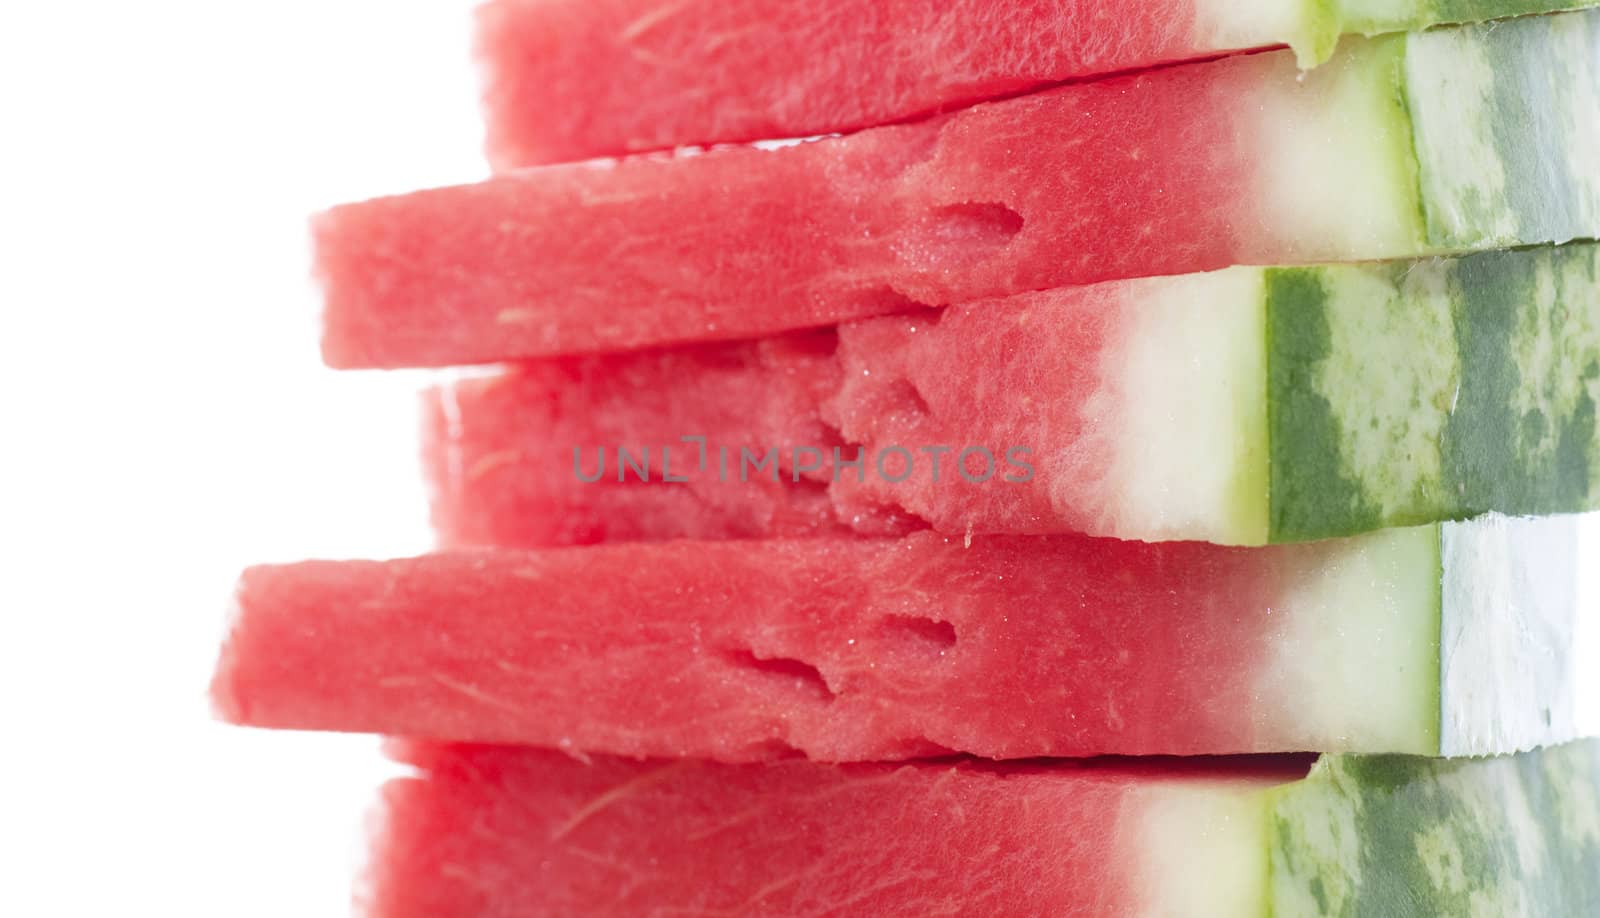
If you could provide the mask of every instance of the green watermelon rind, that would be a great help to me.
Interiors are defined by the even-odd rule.
[[[1586,741],[1502,758],[1447,760],[1394,756],[1324,756],[1305,780],[1266,791],[1270,903],[1265,912],[1279,918],[1298,916],[1401,918],[1405,916],[1600,915],[1600,742]]]
[[[1302,67],[1311,68],[1326,62],[1334,54],[1342,35],[1378,36],[1382,34],[1412,32],[1443,25],[1480,23],[1513,17],[1578,10],[1595,4],[1570,0],[1304,0],[1305,10],[1300,27],[1289,41]]]
[[[1594,149],[1600,138],[1600,11],[1542,16],[1407,35],[1403,92],[1411,121],[1427,241],[1438,251],[1483,250],[1541,240],[1560,242],[1591,236],[1600,214],[1600,160]]]
[[[1128,297],[1204,306],[1219,324],[1245,325],[1265,308],[1264,358],[1248,342],[1199,339],[1178,346],[1218,348],[1206,378],[1184,373],[1182,360],[1168,358],[1171,371],[1138,371],[1116,390],[1138,393],[1131,418],[1186,419],[1167,432],[1187,444],[1185,464],[1134,463],[1149,474],[1113,482],[1111,522],[1096,533],[1131,538],[1189,538],[1248,545],[1318,540],[1500,511],[1516,515],[1600,509],[1600,438],[1596,434],[1600,388],[1600,251],[1588,242],[1600,213],[1600,9],[1349,41],[1332,63],[1263,93],[1257,122],[1269,199],[1296,214],[1293,222],[1264,214],[1286,237],[1295,264],[1124,283]],[[1139,456],[1153,423],[1129,426],[1119,465]],[[1489,13],[1485,5],[1440,5],[1430,15]],[[1181,506],[1145,498],[1164,489],[1186,496]],[[1140,326],[1173,321],[1173,306]],[[1204,423],[1217,424],[1232,440],[1200,431]],[[1417,252],[1420,258],[1383,259],[1392,252]],[[1171,383],[1181,394],[1145,394]],[[1517,248],[1543,239],[1561,247]]]
[[[1402,261],[1378,265],[1267,269],[1270,484],[1268,542],[1313,540],[1495,511],[1517,514],[1574,512],[1599,506],[1594,481],[1600,473],[1596,402],[1600,402],[1600,311],[1587,306],[1600,300],[1600,250],[1582,245],[1551,249],[1479,252],[1453,261]],[[1379,178],[1383,198],[1414,207],[1418,248],[1443,254],[1511,246],[1528,239],[1570,240],[1584,237],[1600,216],[1600,158],[1593,153],[1600,119],[1600,12],[1537,17],[1378,39],[1341,56],[1343,72],[1322,79],[1358,84],[1366,94],[1345,90],[1346,110],[1368,127],[1409,143],[1411,170]],[[1382,232],[1412,232],[1370,207]],[[1442,12],[1464,15],[1469,7],[1440,6]]]
[[[1600,506],[1600,436],[1600,307],[1600,245],[1578,244],[1563,247],[1484,253],[1448,260],[1267,270],[1268,426],[1270,487],[1269,542],[1307,541],[1432,521],[1464,519],[1492,511],[1520,515],[1579,512]]]

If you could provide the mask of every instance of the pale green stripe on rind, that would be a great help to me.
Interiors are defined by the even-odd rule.
[[[1405,918],[1409,916],[1576,916],[1600,913],[1600,742],[1588,741],[1511,757],[1455,761],[1400,757],[1324,756],[1306,780],[1267,791],[1271,825],[1268,841],[1271,897],[1265,912],[1279,918]]]
[[[1538,242],[1559,242],[1595,236],[1600,213],[1600,41],[1600,12],[1589,11],[1438,30],[1406,37],[1405,92],[1412,119],[1427,240],[1440,251],[1465,251]]]
[[[1583,242],[1562,247],[1478,254],[1457,259],[1267,270],[1271,541],[1279,542],[1318,539],[1497,511],[1513,514],[1575,512],[1600,506],[1600,246]]]

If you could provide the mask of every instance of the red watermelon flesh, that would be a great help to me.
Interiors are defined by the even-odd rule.
[[[524,170],[472,184],[336,207],[316,224],[317,269],[325,289],[324,358],[339,367],[437,366],[745,338],[1066,285],[1211,270],[1233,264],[1287,264],[1399,258],[1596,236],[1596,175],[1580,150],[1591,87],[1574,77],[1594,51],[1590,16],[1569,14],[1480,29],[1451,29],[1350,43],[1328,65],[1303,75],[1287,51],[1238,57],[1048,90],[919,122],[771,150],[729,147],[690,157],[654,157]],[[1485,148],[1482,137],[1527,131],[1530,123],[1561,141],[1534,147]]]
[[[616,165],[553,167],[501,176],[479,185],[437,189],[338,207],[316,225],[317,263],[326,296],[324,355],[336,367],[438,366],[750,337],[1037,287],[1220,267],[1243,258],[1251,197],[1241,196],[1249,161],[1232,155],[1239,103],[1259,81],[1293,79],[1293,62],[1264,56],[1043,93],[941,119],[776,150],[727,149],[685,159],[638,159]]]
[[[824,16],[813,6],[778,0],[691,0],[666,6],[641,0],[501,0],[483,6],[479,18],[479,52],[489,72],[485,96],[491,160],[505,168],[691,145],[806,136],[900,121],[1081,76],[1138,68],[1252,46],[1205,34],[1196,9],[1204,0],[1164,0],[1131,6],[1119,0],[1085,0],[1011,3],[999,10],[988,0],[957,0],[943,3],[831,0]],[[1272,33],[1269,21],[1259,45],[1287,42],[1291,35]]]
[[[795,473],[793,451],[780,451],[761,473],[739,477],[741,450],[750,449],[753,461],[764,461],[770,444],[813,444],[820,452],[842,443],[835,429],[822,421],[820,407],[839,383],[834,335],[830,331],[751,343],[707,345],[639,355],[569,359],[524,365],[501,375],[465,379],[425,394],[424,459],[431,485],[434,524],[444,544],[526,547],[651,539],[793,537],[849,531],[836,519],[824,470]],[[880,510],[876,515],[899,520],[903,515]],[[618,447],[629,450],[625,466]]]
[[[953,750],[997,758],[1115,754],[1221,754],[1309,749],[1438,752],[1440,560],[1436,527],[1338,541],[1247,550],[1196,543],[1152,544],[1072,537],[951,540],[924,532],[899,540],[835,539],[658,543],[526,551],[455,552],[387,562],[313,562],[251,569],[240,580],[238,614],[212,686],[219,708],[231,722],[265,727],[366,732],[635,755],[761,761],[797,753],[832,762],[901,759]]]
[[[497,376],[467,379],[427,394],[425,443],[436,527],[445,545],[527,547],[632,539],[800,536],[838,530],[888,536],[931,525],[945,532],[1108,532],[1123,399],[1111,390],[1125,339],[1136,333],[1148,308],[1144,289],[1099,285],[1050,291],[911,317],[885,317],[792,338],[524,364]],[[994,476],[981,484],[960,475],[955,464],[966,447],[979,446],[995,457]],[[746,449],[755,462],[773,448],[782,467],[776,476],[740,464]],[[621,448],[654,457],[647,475],[618,462]],[[1006,481],[1024,471],[1005,462],[1013,447],[1025,447],[1014,459],[1036,466],[1031,482]],[[662,452],[672,457],[687,485],[664,482]],[[926,447],[947,445],[937,476]],[[878,456],[897,445],[914,451],[909,468],[897,455]],[[973,479],[985,475],[981,455],[967,457]],[[821,467],[796,476],[796,458]],[[863,469],[833,466],[866,455]],[[699,440],[706,438],[707,462],[700,466]]]
[[[534,915],[1003,915],[1248,914],[1261,908],[1267,850],[1261,839],[1267,816],[1262,793],[1305,777],[1309,762],[1298,758],[1198,763],[1171,760],[1005,765],[953,762],[914,766],[819,766],[796,761],[761,767],[720,766],[701,762],[576,761],[554,753],[493,747],[405,745],[395,752],[420,773],[385,786],[363,913],[371,918],[480,918]]]

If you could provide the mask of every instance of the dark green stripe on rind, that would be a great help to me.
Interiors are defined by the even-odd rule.
[[[1274,916],[1330,916],[1336,918],[1403,918],[1407,916],[1600,915],[1600,742],[1588,741],[1499,759],[1445,760],[1405,757],[1324,756],[1307,780],[1271,792],[1270,881]]]
[[[1338,446],[1342,432],[1329,400],[1317,390],[1315,371],[1331,354],[1331,336],[1326,314],[1327,292],[1317,269],[1271,269],[1266,272],[1268,363],[1269,537],[1273,542],[1315,538],[1334,525],[1351,534],[1382,528],[1379,511],[1367,502],[1362,485],[1344,474]]]
[[[1596,428],[1600,398],[1600,247],[1585,243],[1553,248],[1487,253],[1456,259],[1385,265],[1271,269],[1267,271],[1269,539],[1278,542],[1338,537],[1380,528],[1471,517],[1491,510],[1515,515],[1575,512],[1600,506],[1600,440]]]
[[[1600,158],[1595,149],[1600,132],[1600,12],[1592,10],[1440,30],[1407,37],[1405,94],[1411,115],[1428,243],[1440,251],[1459,251],[1544,242],[1600,237]]]

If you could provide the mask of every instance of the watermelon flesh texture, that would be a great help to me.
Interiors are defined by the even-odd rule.
[[[800,754],[823,761],[894,760],[958,752],[990,757],[1223,754],[1312,750],[1464,755],[1505,752],[1569,738],[1585,723],[1574,680],[1585,654],[1571,636],[1597,615],[1578,583],[1575,520],[1494,520],[1390,531],[1349,540],[1243,550],[1196,543],[1149,544],[1077,537],[946,539],[924,531],[901,539],[646,543],[532,551],[456,552],[388,562],[320,562],[252,569],[240,581],[237,617],[212,685],[219,711],[232,722],[262,727],[350,731],[559,748],[569,752],[764,761]]]
[[[754,767],[691,762],[580,761],[554,753],[498,747],[405,744],[396,753],[420,772],[385,786],[364,911],[371,918],[528,915],[803,914],[890,915],[1279,916],[1585,915],[1600,912],[1600,748],[1592,741],[1506,758],[1456,762],[1398,757],[1325,756],[1306,773],[1306,760],[1134,761],[1000,765],[959,761],[901,765],[828,766],[797,761]]]
[[[825,134],[903,121],[1064,81],[1263,47],[1291,44],[1304,67],[1326,61],[1339,34],[1417,30],[1432,25],[1589,6],[1573,0],[1494,0],[1446,4],[1382,1],[1335,4],[1285,0],[1241,4],[1227,0],[1164,0],[1134,4],[1103,0],[1026,0],[997,7],[988,0],[886,3],[881,0],[831,0],[823,7],[776,0],[688,0],[665,6],[652,0],[498,0],[479,9],[478,50],[485,67],[490,159],[501,169],[676,147]]]
[[[772,151],[738,147],[685,158],[653,158],[528,170],[473,184],[337,207],[316,222],[317,269],[325,291],[324,357],[338,367],[438,366],[750,337],[1065,285],[1217,269],[1233,264],[1280,264],[1394,258],[1600,236],[1600,173],[1588,138],[1600,120],[1600,13],[1569,13],[1351,43],[1326,66],[1303,76],[1287,52],[1239,57],[1050,90],[941,117]]]
[[[823,331],[752,343],[710,345],[629,357],[559,360],[524,365],[505,375],[469,378],[424,394],[424,453],[435,529],[446,544],[532,547],[678,538],[715,539],[842,535],[852,531],[836,519],[826,477],[817,471],[796,475],[792,452],[765,463],[768,443],[805,443],[828,453],[843,442],[818,410],[839,383],[834,334]],[[740,450],[747,450],[763,470],[739,476]],[[902,528],[922,528],[907,518]]]
[[[1412,262],[1255,269],[1059,289],[761,341],[532,363],[428,393],[425,438],[435,523],[446,546],[535,547],[623,539],[795,537],[852,531],[881,537],[929,527],[945,533],[1040,534],[1071,532],[1145,540],[1202,540],[1233,544],[1303,541],[1483,514],[1575,512],[1600,505],[1600,245],[1577,244]]]

